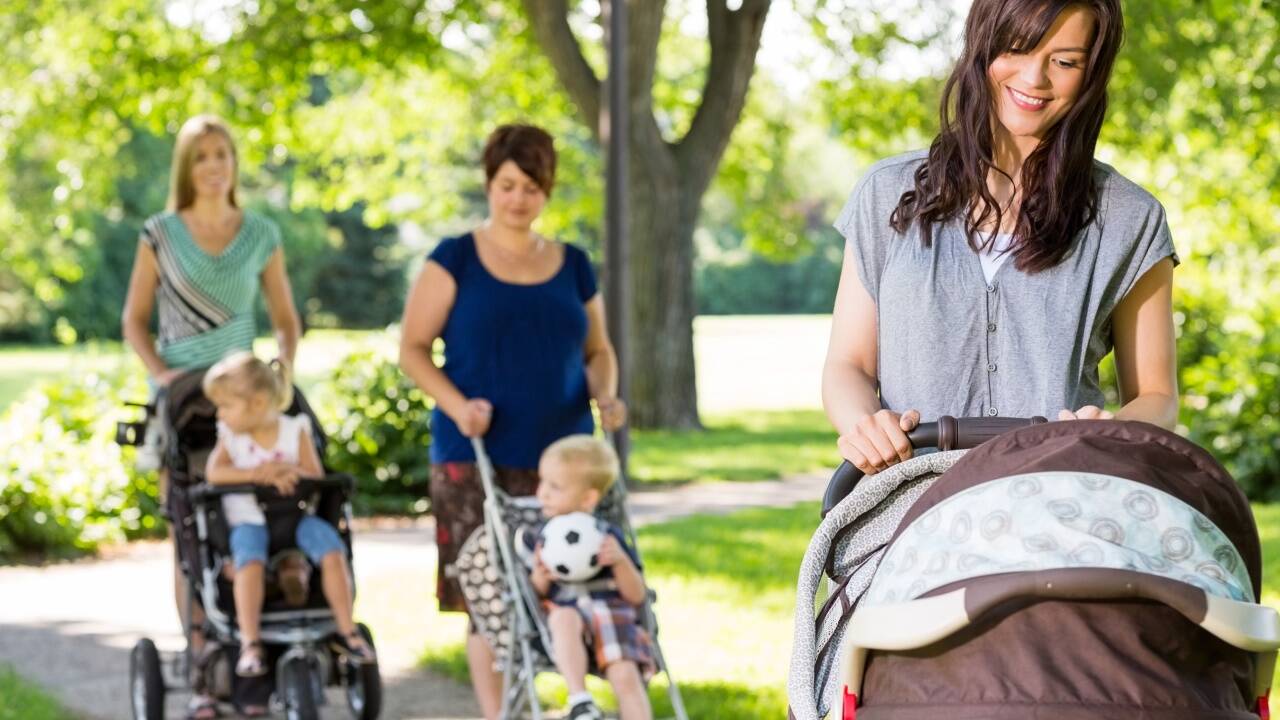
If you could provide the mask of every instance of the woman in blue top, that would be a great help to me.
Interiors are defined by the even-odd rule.
[[[490,135],[483,154],[490,216],[475,231],[443,240],[431,254],[411,290],[403,315],[400,365],[433,400],[430,491],[437,530],[439,565],[437,593],[442,611],[466,611],[465,601],[451,570],[460,546],[482,521],[483,495],[469,438],[483,436],[496,469],[498,484],[513,495],[534,495],[538,482],[536,470],[541,452],[555,440],[595,429],[589,400],[595,399],[605,429],[616,429],[626,421],[626,406],[617,398],[618,368],[615,352],[606,333],[604,307],[588,257],[579,248],[542,237],[531,229],[553,189],[556,159],[552,138],[542,129],[525,125],[504,125]],[[501,676],[493,671],[493,651],[479,634],[468,632],[467,651],[474,689],[486,718],[496,718],[501,706]],[[444,341],[444,366],[436,366],[431,349],[437,337]]]

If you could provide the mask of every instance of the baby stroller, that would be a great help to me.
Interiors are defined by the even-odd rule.
[[[515,534],[518,529],[541,522],[541,509],[535,497],[511,497],[496,486],[494,471],[480,439],[472,440],[485,493],[484,522],[461,546],[455,568],[476,631],[490,642],[503,673],[503,702],[500,717],[506,720],[518,717],[528,707],[532,720],[541,720],[543,713],[533,683],[538,672],[556,670],[548,654],[552,644],[539,599],[530,581],[527,569],[517,556]],[[657,672],[667,674],[668,694],[676,720],[688,720],[680,693],[666,663],[657,639],[657,621],[651,607],[657,596],[651,588],[638,617],[651,638]],[[631,548],[637,550],[636,537],[625,508],[626,494],[625,483],[620,478],[597,506],[596,516],[619,527]]]
[[[302,566],[301,573],[310,572],[309,593],[301,605],[287,603],[269,570],[261,626],[261,639],[266,649],[269,671],[265,678],[243,679],[233,675],[239,644],[231,582],[229,528],[223,516],[221,497],[230,492],[253,492],[267,517],[271,533],[272,566],[305,560],[292,546],[294,531],[304,513],[312,512],[337,527],[351,561],[351,498],[355,488],[354,477],[329,472],[323,480],[302,480],[293,496],[282,496],[270,487],[241,485],[212,486],[204,482],[206,462],[216,442],[216,410],[201,390],[204,371],[193,371],[174,380],[147,409],[149,423],[159,423],[162,429],[163,465],[170,473],[165,512],[173,528],[179,564],[189,582],[184,616],[191,619],[193,607],[203,608],[205,648],[198,656],[193,652],[191,622],[185,623],[186,649],[168,660],[168,679],[155,643],[146,637],[135,643],[130,660],[130,686],[134,720],[159,720],[164,717],[166,690],[192,687],[227,702],[234,696],[239,704],[270,704],[283,709],[290,720],[318,719],[318,706],[325,704],[324,687],[343,685],[350,710],[357,720],[376,719],[381,707],[381,681],[377,664],[361,664],[335,648],[337,629],[322,592],[318,569]],[[325,439],[314,413],[301,393],[296,391],[288,414],[304,414],[311,420],[319,457],[324,458]],[[120,423],[116,440],[126,444],[139,444],[145,428],[143,423]],[[374,644],[366,626],[357,626],[370,648]]]
[[[960,420],[945,417],[910,434],[916,448],[941,448],[864,479],[847,462],[833,477],[824,502],[824,519],[811,541],[800,574],[788,693],[792,719],[815,720],[833,709],[844,720],[907,720],[926,717],[1196,720],[1269,717],[1267,701],[1280,640],[1280,615],[1259,603],[1262,552],[1249,504],[1230,476],[1209,454],[1181,437],[1149,424],[1124,421]],[[817,608],[818,588],[825,575],[830,597]]]

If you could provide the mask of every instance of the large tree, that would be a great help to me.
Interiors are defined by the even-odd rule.
[[[698,427],[692,323],[695,312],[693,277],[693,236],[704,197],[744,108],[770,0],[743,0],[732,10],[726,0],[706,0],[706,17],[710,56],[700,101],[686,133],[672,140],[665,136],[654,113],[655,72],[667,3],[661,0],[628,0],[629,35],[627,39],[629,144],[628,165],[630,268],[634,301],[631,310],[630,366],[634,369],[632,380],[633,420],[639,426]],[[576,106],[580,120],[599,138],[601,133],[602,79],[585,57],[579,39],[570,24],[568,0],[522,0],[539,42]]]

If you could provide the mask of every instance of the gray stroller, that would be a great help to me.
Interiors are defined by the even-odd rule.
[[[503,674],[503,702],[500,717],[506,720],[519,717],[527,707],[533,720],[541,720],[544,714],[533,684],[537,673],[556,669],[548,654],[551,645],[549,630],[525,567],[516,555],[515,534],[519,527],[535,525],[541,518],[541,509],[535,497],[511,497],[496,486],[493,467],[480,439],[472,440],[485,495],[484,522],[464,543],[452,572],[456,573],[466,599],[471,619],[478,632],[490,642]],[[688,720],[681,697],[658,642],[657,622],[651,606],[657,597],[651,588],[638,617],[651,638],[657,671],[667,676],[669,697],[676,720]],[[636,537],[625,508],[626,492],[624,481],[615,482],[596,510],[596,516],[620,527],[632,549],[637,549]]]

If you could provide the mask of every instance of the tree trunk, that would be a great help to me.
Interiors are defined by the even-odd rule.
[[[695,308],[693,278],[693,237],[702,201],[742,111],[770,0],[741,0],[733,11],[724,0],[706,0],[711,57],[701,103],[686,135],[675,144],[663,139],[653,113],[652,89],[665,2],[660,0],[625,0],[628,5],[629,174],[628,181],[631,295],[629,353],[631,424],[644,428],[694,429],[699,427],[692,329]],[[585,125],[601,138],[602,83],[585,59],[567,20],[570,0],[522,0],[532,28]]]
[[[694,429],[699,427],[692,331],[694,314],[693,257],[692,239],[700,197],[693,198],[681,180],[671,148],[661,138],[652,116],[637,118],[632,127],[629,183],[632,302],[630,312],[631,422],[638,428]]]

